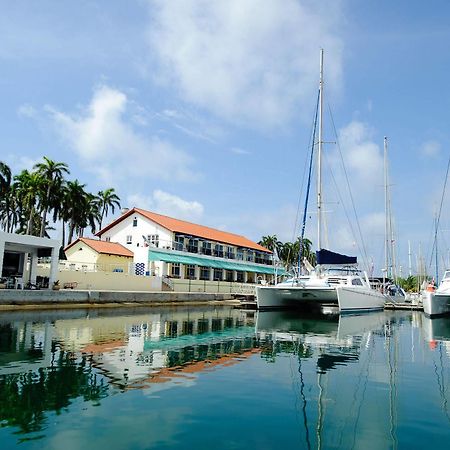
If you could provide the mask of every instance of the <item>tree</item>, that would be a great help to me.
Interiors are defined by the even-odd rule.
[[[11,223],[12,219],[11,214],[12,192],[11,188],[12,180],[12,175],[11,170],[7,164],[1,161],[0,162],[0,204],[1,222],[2,228],[8,232],[12,231],[11,230]]]
[[[42,181],[46,189],[45,194],[41,199],[41,207],[42,215],[41,222],[40,237],[44,236],[46,220],[48,210],[52,208],[52,201],[51,203],[52,193],[55,198],[56,194],[57,188],[61,186],[64,173],[70,174],[66,163],[56,162],[44,156],[44,162],[36,164],[34,167],[42,178]]]
[[[114,188],[110,188],[103,191],[99,191],[97,195],[98,203],[98,209],[100,213],[99,222],[99,229],[102,229],[102,224],[104,217],[108,215],[109,209],[111,209],[111,212],[114,213],[115,207],[120,208],[120,198],[114,193]]]
[[[43,189],[42,177],[36,172],[30,172],[27,170],[23,170],[20,174],[15,176],[14,179],[13,190],[19,205],[19,232],[27,234],[38,235],[41,233],[36,230],[36,224],[38,223],[39,230],[41,226],[40,220],[37,222],[35,217],[38,198],[42,195]]]

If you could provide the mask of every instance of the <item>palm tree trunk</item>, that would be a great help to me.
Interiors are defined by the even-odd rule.
[[[32,234],[32,229],[34,213],[34,207],[35,206],[31,207],[29,218],[27,226],[26,234]]]
[[[47,188],[47,192],[43,214],[42,219],[40,231],[40,237],[44,237],[46,223],[46,219],[48,207],[49,200],[50,194],[51,184],[50,182]]]

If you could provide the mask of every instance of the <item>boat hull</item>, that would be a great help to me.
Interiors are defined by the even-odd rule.
[[[256,289],[256,299],[258,309],[282,309],[315,306],[319,307],[323,304],[337,304],[336,288],[332,287],[315,287],[287,286],[258,286]]]
[[[450,314],[450,293],[442,294],[437,292],[433,292],[427,291],[423,296],[422,301],[425,314],[430,317],[448,314]]]
[[[350,287],[338,286],[336,289],[340,313],[351,312],[374,311],[383,309],[387,298],[383,294],[375,290],[356,287]]]

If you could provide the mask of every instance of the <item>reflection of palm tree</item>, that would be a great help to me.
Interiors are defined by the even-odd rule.
[[[46,424],[46,411],[54,411],[59,413],[64,409],[69,407],[73,399],[82,397],[84,401],[89,401],[99,404],[100,400],[108,396],[108,386],[96,373],[89,358],[84,355],[80,361],[73,359],[73,355],[67,352],[62,352],[56,362],[56,366],[48,369],[42,369],[37,373],[32,371],[25,373],[4,376],[0,378],[0,421],[10,426],[19,427],[22,432],[28,433],[42,430]]]

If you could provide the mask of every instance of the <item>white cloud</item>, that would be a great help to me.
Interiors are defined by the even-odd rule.
[[[202,218],[204,210],[203,205],[197,201],[187,201],[175,195],[159,190],[154,190],[151,196],[147,196],[140,194],[133,194],[128,196],[127,200],[129,207],[136,207],[153,211],[158,213],[185,220],[196,222]]]
[[[310,109],[312,93],[317,89],[319,50],[322,46],[326,52],[326,80],[329,86],[335,86],[340,81],[342,45],[337,29],[341,22],[340,2],[315,2],[291,0],[222,0],[212,2],[208,0],[149,0],[152,19],[148,33],[152,57],[159,63],[158,80],[176,88],[184,99],[232,122],[252,124],[256,126],[281,125],[291,116],[293,108],[306,100],[306,106]]]
[[[441,149],[441,144],[437,141],[433,140],[429,140],[429,141],[423,143],[420,150],[422,155],[426,157],[434,157],[436,156],[440,153]]]
[[[236,154],[239,155],[245,155],[250,154],[250,152],[246,150],[239,147],[232,147],[231,150],[231,152]]]
[[[350,183],[349,184],[353,195],[359,198],[363,198],[369,194],[374,194],[378,189],[382,201],[383,170],[384,164],[382,151],[380,145],[373,141],[373,131],[367,124],[357,121],[353,121],[339,131],[339,146],[330,151],[330,156],[328,160],[330,164],[339,189],[343,192],[347,192],[344,168]],[[342,153],[344,167],[339,152],[339,147]],[[370,198],[372,204],[375,198]]]
[[[24,170],[32,171],[35,164],[41,162],[41,159],[37,159],[31,158],[27,156],[22,155],[20,156],[16,154],[9,154],[5,156],[5,161],[9,166],[13,174],[17,174]]]
[[[34,107],[28,104],[24,104],[19,107],[17,111],[19,117],[34,118],[36,114],[36,111]]]
[[[127,111],[128,101],[126,95],[121,91],[105,86],[100,86],[96,90],[88,107],[79,115],[72,115],[47,107],[55,123],[57,132],[65,139],[81,158],[89,170],[96,173],[105,182],[139,178],[151,178],[180,181],[192,181],[197,179],[199,175],[191,168],[193,161],[190,155],[173,145],[169,141],[163,140],[156,136],[148,136],[139,133],[132,127],[133,115],[128,120]]]

